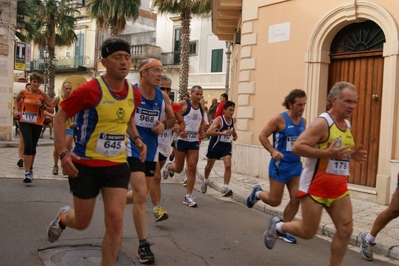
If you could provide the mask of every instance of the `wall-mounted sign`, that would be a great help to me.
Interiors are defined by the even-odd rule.
[[[271,25],[269,27],[269,40],[268,38],[269,43],[272,43],[286,41],[290,39],[290,22],[288,22],[284,23]]]
[[[17,70],[25,70],[25,43],[16,42],[15,57],[15,65],[14,69]]]
[[[9,48],[9,46],[5,44],[0,44],[0,55],[8,56]]]
[[[25,63],[17,62],[15,62],[15,66],[14,68],[15,70],[19,70],[24,71],[25,69]]]

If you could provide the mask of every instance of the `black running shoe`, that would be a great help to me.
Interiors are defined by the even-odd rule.
[[[145,264],[150,264],[154,263],[155,259],[154,255],[149,247],[154,244],[148,242],[144,242],[139,245],[137,257],[138,257],[140,263]]]
[[[17,166],[21,168],[23,167],[23,159],[19,159],[17,163]]]

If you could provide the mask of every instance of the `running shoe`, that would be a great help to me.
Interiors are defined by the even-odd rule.
[[[69,206],[64,206],[60,208],[58,213],[54,220],[49,224],[47,231],[47,237],[48,241],[52,243],[58,240],[62,233],[65,228],[62,228],[59,223],[60,221],[60,217],[61,215],[70,211],[71,211],[71,207]]]
[[[24,183],[31,183],[33,178],[32,177],[31,172],[26,172],[23,180]]]
[[[155,260],[155,259],[154,255],[149,247],[154,244],[148,242],[144,242],[140,244],[138,248],[138,252],[137,256],[139,260],[140,263],[145,264],[150,264],[154,262]]]
[[[252,208],[254,205],[259,199],[256,195],[257,192],[259,191],[263,191],[261,187],[262,186],[256,185],[253,189],[251,193],[248,197],[246,203],[248,208]]]
[[[361,242],[360,247],[360,252],[364,259],[369,261],[373,261],[373,249],[376,244],[377,243],[372,243],[368,241],[365,240],[365,238],[367,234],[366,232],[360,232],[358,238],[359,238]]]
[[[169,173],[169,168],[172,164],[172,162],[168,162],[165,166],[165,167],[162,173],[162,177],[164,180],[168,179]]]
[[[17,163],[17,166],[21,168],[23,167],[23,159],[19,159]]]
[[[49,137],[51,138],[49,139],[54,140],[54,137],[52,136]]]
[[[191,195],[190,196],[186,196],[183,202],[184,205],[191,207],[197,207],[197,203],[196,203]]]
[[[158,206],[154,211],[154,222],[157,222],[162,221],[168,219],[168,213],[164,210],[163,209],[161,206]]]
[[[174,176],[174,171],[169,171],[169,176],[172,177]]]
[[[203,184],[202,184],[200,189],[202,193],[206,193],[207,191],[208,181],[206,180],[204,180]]]
[[[57,165],[56,164],[53,168],[52,174],[54,175],[58,175],[58,173],[59,169]]]
[[[295,244],[296,242],[296,238],[291,235],[287,233],[283,233],[283,234],[279,236],[279,239],[281,239],[286,242],[288,243]]]
[[[276,216],[272,216],[269,221],[268,230],[264,232],[264,240],[265,246],[269,249],[273,249],[274,245],[275,245],[276,241],[281,234],[277,231],[276,227],[276,223],[280,222],[281,220]]]
[[[233,195],[233,191],[231,189],[227,187],[223,187],[222,192],[222,197],[228,197]]]
[[[62,173],[64,176],[67,176],[67,174],[63,168]]]

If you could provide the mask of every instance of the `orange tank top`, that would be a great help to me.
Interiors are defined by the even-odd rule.
[[[27,90],[25,90],[21,100],[21,115],[20,122],[28,123],[33,124],[39,125],[43,125],[44,115],[44,110],[40,108],[40,105],[37,105],[37,100],[42,100],[40,101],[44,102],[44,99],[42,95],[42,91],[40,89],[38,94],[32,94]]]

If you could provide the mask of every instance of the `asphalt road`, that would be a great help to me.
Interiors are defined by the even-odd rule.
[[[190,208],[182,204],[185,191],[179,180],[175,179],[162,184],[163,192],[162,204],[171,216],[168,220],[157,223],[152,222],[152,207],[147,205],[147,222],[148,240],[154,243],[152,249],[156,258],[155,265],[208,265],[212,266],[243,265],[300,265],[313,266],[328,265],[330,244],[328,240],[317,237],[311,240],[298,240],[298,244],[292,245],[279,240],[273,250],[266,249],[263,243],[263,233],[270,217],[264,213],[247,207],[229,198],[221,198],[220,193],[209,188],[207,194],[202,194],[198,191],[194,192],[199,208]],[[72,204],[72,197],[69,193],[68,184],[65,180],[35,180],[31,186],[26,186],[21,179],[10,179],[0,178],[0,231],[1,235],[0,250],[0,265],[43,265],[38,251],[68,246],[93,245],[100,246],[104,232],[102,198],[98,198],[92,223],[88,229],[81,231],[66,229],[59,240],[51,245],[46,238],[46,227],[61,206]],[[131,206],[127,205],[125,213],[124,228],[124,236],[121,251],[130,261],[132,265],[139,265],[136,255],[138,243],[132,220]],[[392,265],[397,262],[382,258],[370,263],[363,260],[357,249],[347,251],[343,265]],[[96,263],[84,265],[99,265]],[[55,263],[52,265],[67,265]]]

